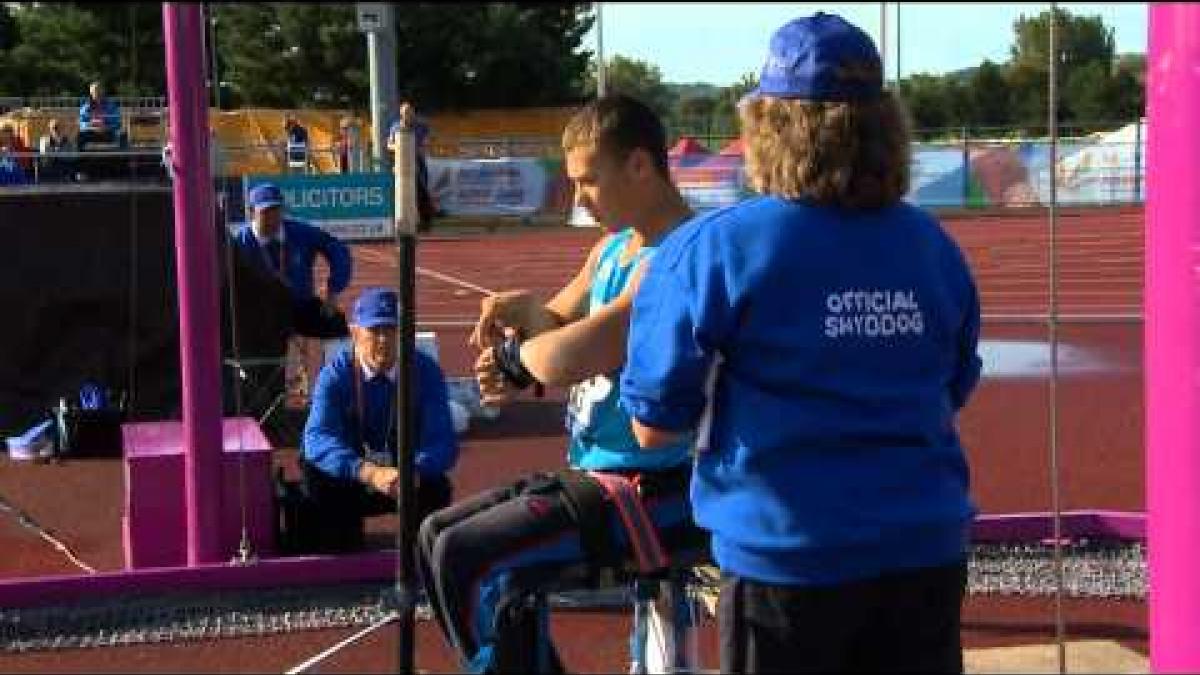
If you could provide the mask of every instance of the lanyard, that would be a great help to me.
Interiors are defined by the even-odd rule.
[[[352,380],[355,403],[356,421],[358,427],[360,444],[369,450],[369,445],[367,440],[365,406],[364,402],[362,365],[357,357],[356,351],[352,348],[351,355],[353,374]],[[386,449],[387,440],[394,432],[396,419],[395,410],[395,401],[393,397],[388,403],[388,429],[383,442]]]
[[[273,241],[279,243],[278,268],[273,270],[286,286],[290,286],[290,282],[287,277],[287,253],[286,242],[282,240],[272,240],[265,243],[259,242],[259,248],[268,269],[272,269],[272,262],[268,249],[269,246]]]

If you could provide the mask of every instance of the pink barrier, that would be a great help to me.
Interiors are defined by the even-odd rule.
[[[1149,637],[1151,669],[1156,672],[1200,672],[1200,399],[1197,395],[1200,335],[1196,268],[1200,218],[1200,101],[1200,5],[1185,3],[1153,3],[1149,5],[1149,46],[1147,62],[1147,180],[1145,290],[1145,388],[1147,475]]]
[[[1146,537],[1146,516],[1140,513],[1092,510],[1062,512],[1060,531],[1063,537],[1070,539],[1090,538],[1132,541],[1144,541]],[[1033,542],[1053,537],[1053,514],[1046,512],[985,515],[976,518],[971,530],[972,542],[977,543],[1022,541]]]
[[[184,496],[184,470],[183,425],[177,421],[122,425],[126,495],[123,518],[123,532],[126,566],[130,568],[165,567],[187,564],[186,507]],[[223,419],[222,431],[224,452],[219,466],[220,492],[205,497],[218,510],[217,554],[220,560],[228,560],[238,551],[244,514],[251,551],[258,555],[273,554],[276,549],[274,528],[276,513],[272,473],[271,446],[255,421],[250,418]]]
[[[196,592],[229,591],[347,583],[387,582],[395,578],[396,558],[393,550],[336,556],[317,556],[265,559],[251,565],[210,564],[197,566],[143,569],[83,576],[73,575],[39,577],[17,580],[0,581],[0,608],[38,607],[87,601],[132,594],[161,594],[177,592]]]

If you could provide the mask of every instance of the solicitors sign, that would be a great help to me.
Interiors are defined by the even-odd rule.
[[[341,239],[350,241],[388,239],[394,237],[394,180],[390,173],[353,173],[341,174],[249,175],[243,178],[243,194],[261,182],[271,182],[279,187],[284,196],[285,215],[310,222]]]

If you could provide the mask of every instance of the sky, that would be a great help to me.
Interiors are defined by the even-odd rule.
[[[985,58],[997,63],[1007,61],[1013,40],[1013,24],[1020,15],[1033,16],[1049,9],[1050,3],[658,3],[604,2],[602,6],[603,49],[606,60],[617,54],[657,65],[667,83],[706,83],[727,87],[746,73],[757,73],[762,64],[771,32],[789,20],[818,11],[838,14],[867,31],[880,47],[881,6],[886,6],[886,67],[889,79],[894,78],[898,67],[903,77],[919,72],[938,74],[979,65]],[[1148,34],[1147,3],[1058,3],[1073,15],[1099,15],[1106,26],[1113,29],[1117,53],[1145,53]],[[583,42],[588,49],[597,49],[597,30],[595,26]],[[897,7],[900,20],[899,36],[896,30]]]

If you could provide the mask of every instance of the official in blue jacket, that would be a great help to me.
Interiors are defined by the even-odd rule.
[[[820,13],[792,21],[774,33],[758,87],[739,106],[748,180],[759,196],[697,217],[670,234],[651,261],[634,302],[621,397],[642,447],[654,448],[697,428],[700,432],[691,496],[697,523],[712,532],[713,555],[724,575],[719,611],[723,672],[961,672],[960,616],[966,577],[969,525],[976,511],[968,492],[968,469],[954,419],[977,383],[980,310],[976,286],[962,252],[932,215],[902,201],[909,188],[909,133],[900,101],[882,87],[881,59],[868,35],[838,17]]]
[[[344,551],[362,547],[364,517],[396,511],[397,462],[396,363],[398,313],[396,292],[381,288],[367,288],[354,305],[351,346],[340,351],[323,366],[316,383],[303,436],[302,467],[306,492],[322,516],[317,520],[321,533],[319,548],[328,551]],[[443,372],[433,359],[418,351],[414,353],[414,387],[418,446],[415,453],[416,499],[418,519],[451,503],[452,489],[447,474],[457,462],[458,450]]]
[[[127,145],[127,137],[122,128],[120,107],[115,101],[106,97],[101,84],[93,81],[89,86],[89,94],[80,105],[78,120],[79,129],[77,143],[80,152],[84,152],[90,142],[102,142],[117,143],[123,147]]]
[[[278,187],[270,183],[261,183],[251,189],[246,202],[253,215],[251,222],[241,225],[234,235],[234,241],[240,253],[269,273],[279,278],[291,291],[295,330],[301,335],[323,339],[344,337],[349,334],[345,316],[336,306],[337,296],[350,284],[352,273],[352,255],[346,244],[318,227],[283,215],[283,195]],[[314,287],[313,268],[318,254],[325,258],[329,271],[324,298],[319,297]]]

